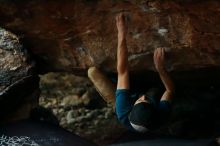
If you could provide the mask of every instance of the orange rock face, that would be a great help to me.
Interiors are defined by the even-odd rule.
[[[80,73],[84,72],[91,66],[97,66],[109,72],[115,72],[116,62],[117,32],[115,24],[115,17],[119,12],[124,11],[127,15],[127,20],[129,28],[129,32],[127,37],[128,41],[130,69],[134,71],[150,70],[154,70],[152,54],[156,47],[167,47],[167,69],[172,71],[179,70],[189,70],[198,68],[213,67],[220,67],[220,61],[219,55],[220,51],[220,2],[216,0],[210,1],[193,1],[166,1],[162,2],[156,1],[145,1],[129,0],[125,1],[95,0],[77,0],[73,1],[69,0],[59,1],[61,0],[46,1],[42,0],[38,1],[30,1],[26,0],[18,1],[8,1],[4,0],[0,2],[0,26],[5,28],[17,34],[24,42],[27,48],[31,50],[37,60],[38,66],[41,72],[56,71],[68,71],[76,73]]]

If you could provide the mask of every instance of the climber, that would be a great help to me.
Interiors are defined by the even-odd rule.
[[[118,119],[120,123],[130,130],[140,132],[146,132],[153,129],[158,126],[160,122],[166,119],[171,111],[171,100],[173,96],[174,90],[174,85],[170,77],[164,68],[164,64],[165,48],[157,48],[154,52],[154,58],[153,56],[155,66],[165,87],[165,93],[159,88],[151,88],[144,94],[134,97],[130,94],[129,70],[128,65],[128,52],[126,42],[127,27],[124,14],[120,13],[120,14],[116,16],[116,24],[118,32],[118,37],[117,60],[117,67],[118,77],[115,103],[116,113]],[[112,92],[108,92],[113,90],[113,86],[110,82],[98,69],[93,67],[88,70],[88,75],[91,80],[94,84],[96,88],[105,100],[108,101],[114,102],[113,96]]]

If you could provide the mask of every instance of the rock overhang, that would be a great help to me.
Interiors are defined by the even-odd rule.
[[[129,65],[132,72],[141,72],[145,70],[155,70],[153,62],[153,50],[157,47],[167,47],[166,68],[170,71],[192,70],[202,68],[219,67],[220,62],[219,57],[220,35],[220,16],[219,12],[220,4],[218,0],[208,1],[195,1],[191,0],[185,1],[111,1],[104,0],[98,1],[85,1],[81,0],[73,1],[68,0],[64,1],[25,1],[6,1],[2,0],[0,5],[1,19],[0,25],[16,33],[32,53],[37,61],[37,65],[39,72],[62,71],[85,75],[88,68],[92,66],[96,66],[107,72],[116,73],[116,60],[117,32],[115,24],[115,15],[122,11],[127,14],[128,32]]]

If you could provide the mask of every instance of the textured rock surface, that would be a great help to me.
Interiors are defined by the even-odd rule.
[[[99,1],[95,0],[78,0],[72,1],[68,0],[62,1],[57,0],[49,1],[29,1],[25,0],[19,1],[10,1],[2,0],[0,3],[0,25],[14,32],[23,38],[38,60],[40,71],[70,71],[84,73],[89,66],[95,65],[100,67],[105,70],[113,72],[115,71],[117,41],[116,40],[117,33],[114,19],[116,14],[123,10],[127,13],[128,17],[129,32],[128,37],[129,55],[131,70],[137,71],[142,70],[148,67],[153,71],[152,53],[154,49],[159,46],[167,47],[169,60],[166,67],[171,70],[188,70],[205,67],[220,66],[220,61],[219,57],[220,49],[220,2],[216,0],[208,1],[201,0],[173,1],[153,1],[143,0],[139,1],[128,0],[124,1],[114,0],[116,1],[103,0]]]
[[[13,110],[15,111],[15,108],[22,105],[21,103],[25,103],[28,101],[33,101],[37,102],[35,98],[39,98],[33,95],[33,93],[37,93],[37,92],[39,88],[39,79],[35,72],[34,71],[34,64],[30,59],[28,55],[28,54],[20,43],[17,37],[13,34],[1,28],[0,29],[0,114],[1,116],[7,114]],[[34,94],[38,96],[39,96],[39,91],[38,94]],[[29,98],[27,99],[24,98]]]
[[[0,89],[1,91],[5,89],[8,86],[25,77],[29,75],[31,75],[31,70],[33,66],[30,64],[28,64],[27,55],[26,53],[19,42],[18,38],[13,34],[1,28],[0,29]]]

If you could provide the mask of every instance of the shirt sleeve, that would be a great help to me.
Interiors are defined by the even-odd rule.
[[[134,131],[134,130],[131,125],[128,118],[130,112],[133,106],[133,104],[132,100],[130,96],[130,93],[128,89],[117,89],[116,94],[116,114],[118,119],[120,123],[130,130]]]

